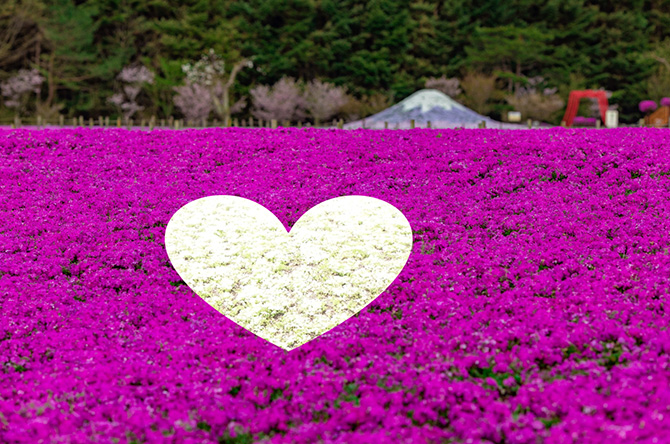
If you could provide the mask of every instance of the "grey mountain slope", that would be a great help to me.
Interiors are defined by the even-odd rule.
[[[344,125],[344,129],[353,129],[362,127],[364,122],[366,128],[384,129],[384,122],[388,122],[389,129],[410,127],[410,120],[415,120],[416,127],[425,127],[430,120],[432,128],[453,128],[457,127],[470,128],[476,128],[484,120],[488,128],[524,129],[528,127],[521,125],[499,122],[479,114],[455,101],[445,94],[437,90],[431,89],[424,89],[416,92],[397,104],[377,114]]]

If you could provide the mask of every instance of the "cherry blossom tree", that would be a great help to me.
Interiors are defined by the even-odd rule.
[[[14,108],[19,116],[26,109],[30,94],[33,93],[39,96],[41,84],[45,81],[37,69],[22,69],[15,75],[0,85],[0,89],[3,97],[5,97],[4,104],[9,108]]]
[[[243,59],[235,63],[229,73],[226,74],[224,60],[211,48],[208,53],[203,55],[200,60],[193,64],[187,63],[181,67],[186,76],[187,85],[199,85],[205,88],[209,91],[209,99],[213,109],[217,116],[226,121],[230,118],[231,114],[239,112],[246,106],[246,101],[243,97],[231,106],[230,103],[230,91],[239,72],[246,67],[253,68],[253,57]]]
[[[263,85],[253,88],[250,92],[253,99],[253,104],[252,115],[259,119],[268,120],[272,119],[293,121],[303,119],[307,105],[298,85],[294,79],[284,77],[271,87]]]
[[[173,88],[177,93],[174,99],[175,104],[189,121],[194,121],[198,122],[207,118],[212,110],[212,102],[210,90],[205,86],[198,83],[193,83],[187,82],[187,85]]]
[[[337,114],[341,107],[348,102],[346,88],[342,87],[337,87],[328,83],[324,83],[319,80],[314,80],[306,85],[304,95],[304,102],[307,110],[315,120],[315,126],[318,126],[321,121],[324,121]]]
[[[154,80],[154,75],[150,70],[143,66],[126,66],[116,78],[125,84],[122,87],[122,92],[113,95],[106,100],[121,109],[124,115],[124,119],[128,120],[138,111],[145,108],[137,104],[136,100],[144,84],[152,84]]]

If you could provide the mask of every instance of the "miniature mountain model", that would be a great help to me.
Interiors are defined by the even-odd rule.
[[[413,94],[397,104],[377,114],[344,125],[344,129],[353,129],[363,127],[373,129],[384,129],[384,122],[388,122],[388,129],[407,129],[411,127],[411,120],[415,120],[415,127],[426,128],[429,120],[432,128],[476,128],[484,120],[487,128],[522,129],[527,127],[522,125],[498,122],[485,116],[479,114],[455,101],[447,95],[437,90],[431,89],[424,89]]]

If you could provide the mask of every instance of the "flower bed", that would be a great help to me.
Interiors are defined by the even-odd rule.
[[[0,131],[0,310],[0,442],[41,442],[412,443],[466,442],[513,443],[662,442],[670,425],[670,336],[664,306],[670,278],[669,236],[670,160],[665,129],[580,130],[557,128],[544,131],[458,130],[313,130],[225,129],[145,132],[110,129]],[[403,272],[378,299],[339,327],[289,353],[254,336],[219,314],[190,290],[171,267],[164,246],[165,227],[173,213],[192,200],[216,194],[239,195],[266,206],[289,228],[303,214],[318,203],[344,195],[364,195],[384,200],[402,211],[414,230],[414,250]]]
[[[596,118],[591,118],[578,116],[573,119],[573,125],[576,126],[586,126],[590,127],[592,126],[596,126],[597,120]]]

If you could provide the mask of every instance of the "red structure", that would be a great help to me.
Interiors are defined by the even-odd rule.
[[[571,126],[578,109],[579,103],[582,98],[597,98],[598,100],[601,116],[601,120],[604,124],[606,120],[606,112],[608,108],[608,103],[605,91],[599,90],[577,90],[570,92],[567,108],[563,120],[568,128]]]

